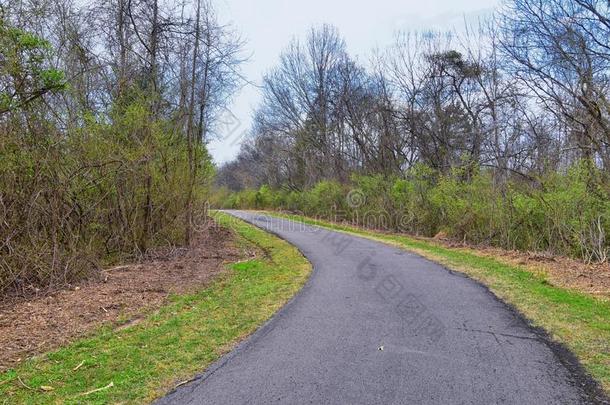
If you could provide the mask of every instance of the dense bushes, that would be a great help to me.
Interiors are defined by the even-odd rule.
[[[10,61],[9,68],[0,71],[0,295],[10,290],[26,293],[50,286],[66,284],[91,273],[102,264],[143,255],[151,246],[181,244],[185,241],[185,211],[189,199],[202,206],[211,174],[211,164],[204,145],[198,144],[194,149],[196,175],[192,192],[186,185],[191,183],[187,139],[171,119],[152,112],[156,97],[134,86],[115,99],[105,115],[81,110],[65,125],[68,114],[60,109],[51,115],[41,97],[46,92],[63,92],[66,97],[74,95],[57,70],[51,69],[46,56],[51,50],[48,42],[22,30],[9,27],[0,19],[0,42],[11,45],[0,50],[0,57]],[[16,84],[27,79],[28,89]]]
[[[606,236],[610,231],[610,195],[608,186],[600,171],[586,162],[581,162],[563,173],[556,173],[534,180],[516,180],[496,184],[491,172],[467,173],[457,169],[446,175],[440,175],[425,166],[417,165],[402,178],[390,179],[380,176],[354,176],[349,186],[329,181],[321,182],[311,189],[302,192],[271,190],[265,186],[258,190],[248,190],[231,194],[226,191],[222,198],[217,194],[216,205],[226,208],[247,208],[288,210],[332,220],[347,221],[364,226],[431,236],[441,233],[453,238],[471,243],[483,243],[510,249],[545,251],[597,261],[607,261],[610,241]]]
[[[6,126],[0,137],[0,293],[7,289],[25,290],[69,282],[90,272],[102,263],[142,255],[150,246],[184,244],[184,214],[188,196],[188,166],[186,141],[182,135],[171,131],[166,121],[152,119],[146,103],[136,100],[109,121],[88,119],[80,129],[67,133],[58,132],[51,125],[25,135]],[[202,207],[212,167],[204,147],[198,146],[199,168],[195,189],[195,201]]]
[[[58,288],[95,273],[101,266],[154,254],[150,249],[160,247],[165,253],[176,245],[189,246],[199,223],[205,225],[208,193],[213,167],[205,144],[224,129],[226,108],[243,81],[240,71],[243,43],[231,25],[219,22],[211,2],[186,1],[181,9],[164,2],[69,2],[57,8],[55,2],[3,2],[0,6],[0,301],[11,292],[30,294],[43,289]]]

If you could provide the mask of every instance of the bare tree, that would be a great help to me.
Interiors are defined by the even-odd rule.
[[[569,125],[569,136],[583,157],[599,160],[607,170],[610,165],[610,106],[607,97],[609,83],[608,74],[610,67],[610,48],[607,41],[610,30],[609,20],[610,10],[608,2],[595,0],[568,1],[564,0],[539,1],[531,0],[516,0],[507,7],[503,15],[503,27],[505,34],[502,40],[502,48],[512,64],[513,72],[521,78],[523,84],[546,106],[547,112]]]

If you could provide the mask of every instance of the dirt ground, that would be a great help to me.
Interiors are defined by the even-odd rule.
[[[224,263],[237,261],[240,257],[239,249],[235,245],[232,231],[212,225],[207,231],[197,235],[192,248],[166,252],[158,251],[155,256],[137,264],[116,267],[103,271],[99,280],[90,280],[63,290],[32,299],[11,299],[0,303],[0,372],[13,367],[30,356],[52,350],[89,333],[107,322],[120,328],[120,321],[136,320],[144,314],[161,306],[172,293],[187,293],[204,287],[216,276],[225,270]]]
[[[441,238],[435,237],[434,241],[446,247],[459,248],[473,253],[498,259],[506,263],[524,266],[536,273],[545,275],[548,282],[553,285],[575,290],[596,296],[603,299],[610,299],[610,263],[594,263],[588,264],[578,260],[546,253],[513,251],[485,246],[469,246]]]

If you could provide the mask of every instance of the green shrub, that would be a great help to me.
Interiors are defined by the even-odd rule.
[[[93,119],[85,115],[82,125],[67,132],[59,131],[41,118],[36,127],[40,132],[31,137],[11,126],[3,126],[0,138],[0,235],[2,242],[0,268],[0,294],[9,289],[25,292],[73,281],[87,275],[101,265],[138,257],[151,248],[162,245],[179,245],[184,243],[185,210],[188,194],[185,184],[189,182],[187,146],[183,136],[170,129],[170,123],[162,119],[152,119],[148,101],[140,97],[134,97],[131,102],[114,109],[110,117]],[[195,151],[197,158],[197,175],[193,192],[196,209],[204,210],[213,170],[205,146],[199,145]]]
[[[581,162],[563,173],[553,173],[529,183],[517,178],[497,185],[491,170],[467,171],[457,169],[444,176],[423,165],[416,165],[406,173],[404,178],[391,179],[381,175],[352,177],[350,184],[343,185],[333,181],[321,181],[310,190],[285,192],[264,186],[257,191],[247,190],[225,197],[232,207],[246,208],[285,209],[311,216],[338,221],[346,220],[361,226],[405,232],[431,237],[440,232],[451,238],[475,244],[486,244],[511,249],[545,251],[604,262],[608,257],[610,241],[606,236],[610,233],[610,196],[608,184],[602,172],[589,162]]]
[[[440,214],[430,199],[432,190],[434,189],[438,176],[432,169],[424,165],[416,165],[407,172],[406,179],[397,179],[394,183],[390,192],[392,200],[395,204],[397,216],[397,229],[403,231],[418,235],[435,235],[438,231]]]
[[[301,202],[301,209],[305,214],[322,218],[333,218],[339,213],[344,212],[346,207],[345,200],[345,187],[337,182],[331,181],[321,181],[310,190],[303,192],[303,199]]]

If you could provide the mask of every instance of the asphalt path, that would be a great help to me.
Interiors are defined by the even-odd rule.
[[[192,382],[180,387],[157,403],[162,404],[534,404],[579,404],[596,402],[587,391],[587,384],[570,355],[552,343],[539,331],[528,326],[520,316],[477,282],[406,251],[382,243],[251,212],[227,211],[233,215],[280,236],[301,250],[315,268],[305,287],[264,326]]]

